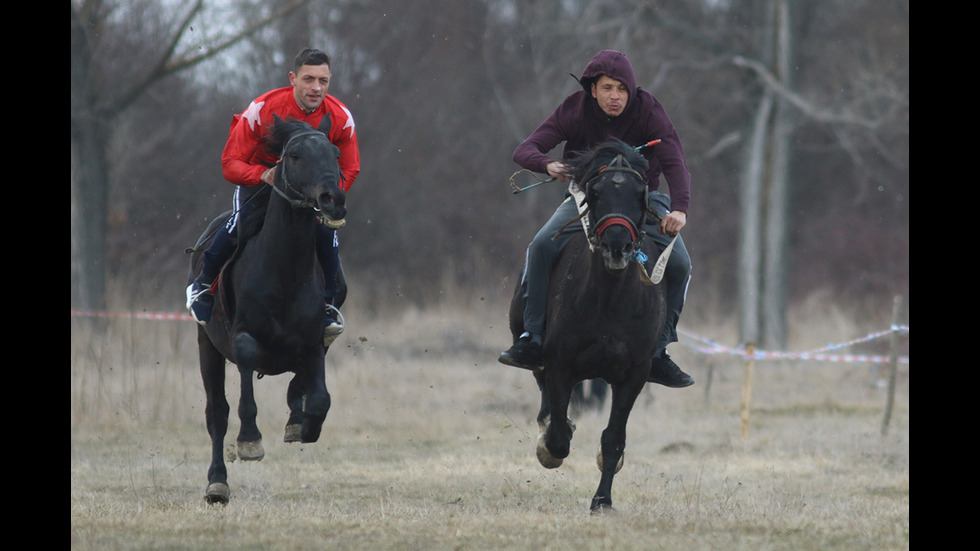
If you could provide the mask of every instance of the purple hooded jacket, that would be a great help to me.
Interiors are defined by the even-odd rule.
[[[650,93],[636,86],[633,68],[625,55],[615,50],[602,50],[587,65],[580,80],[583,89],[568,96],[556,109],[515,151],[513,159],[519,165],[534,172],[547,173],[546,165],[553,161],[547,154],[561,142],[565,142],[563,158],[568,159],[578,152],[586,151],[610,139],[617,138],[631,145],[637,146],[659,138],[662,142],[642,150],[650,165],[647,175],[650,190],[659,188],[659,177],[662,173],[667,180],[672,209],[687,213],[690,201],[690,176],[677,132],[659,101]],[[626,107],[620,116],[610,117],[601,110],[591,93],[591,86],[601,76],[612,78],[626,85],[629,95]]]

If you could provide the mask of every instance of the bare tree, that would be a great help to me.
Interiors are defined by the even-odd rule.
[[[80,0],[72,2],[71,21],[71,196],[73,208],[71,224],[72,307],[100,309],[105,307],[107,222],[110,181],[107,150],[119,115],[136,103],[151,87],[165,78],[194,66],[226,50],[270,23],[306,4],[309,0],[284,2],[258,17],[243,20],[242,24],[218,32],[204,43],[197,41],[189,43],[187,35],[204,8],[204,0],[197,0],[189,6],[176,6],[173,14],[158,2],[117,3],[107,0]]]
[[[785,338],[784,316],[790,300],[818,288],[844,289],[852,296],[881,296],[888,285],[907,286],[908,138],[908,2],[761,0],[651,2],[647,0],[574,0],[565,2],[494,0],[318,0],[273,22],[295,2],[179,5],[151,0],[73,0],[72,93],[72,305],[99,305],[104,287],[106,231],[110,245],[109,268],[146,269],[129,261],[130,239],[145,238],[144,250],[182,248],[225,203],[217,156],[230,116],[255,95],[283,81],[283,63],[309,41],[331,53],[335,78],[330,90],[354,112],[362,154],[362,172],[349,197],[352,213],[342,238],[345,264],[358,285],[379,285],[371,299],[393,286],[403,295],[440,294],[439,284],[483,285],[491,277],[516,273],[523,248],[565,191],[559,186],[544,186],[514,197],[507,187],[513,149],[577,84],[573,77],[599,48],[618,48],[631,56],[639,83],[663,101],[682,138],[694,178],[692,210],[684,232],[695,266],[694,294],[741,312],[745,337],[776,344]],[[172,197],[155,197],[144,186],[122,185],[138,171],[161,170],[163,157],[171,163],[199,162],[177,179],[214,179],[166,186]],[[197,102],[186,120],[168,120],[160,107],[175,94]],[[172,254],[166,284],[180,278],[182,255]],[[177,205],[150,212],[144,206],[157,200]]]

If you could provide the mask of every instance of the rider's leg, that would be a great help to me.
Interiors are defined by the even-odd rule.
[[[572,223],[579,214],[573,199],[569,198],[560,205],[549,220],[534,237],[527,250],[521,288],[524,300],[524,333],[511,348],[500,355],[499,360],[506,364],[531,369],[541,367],[541,348],[543,340],[547,307],[547,294],[551,272],[559,253],[574,233],[582,230],[579,223]],[[555,239],[556,233],[561,235]]]
[[[678,340],[676,327],[685,301],[692,270],[691,260],[682,237],[678,236],[673,246],[664,274],[664,283],[666,287],[666,323],[658,341],[657,348],[648,381],[676,388],[691,386],[694,382],[694,378],[683,372],[666,352],[666,346]],[[655,192],[650,192],[650,205],[661,217],[670,210],[670,199],[666,195]],[[648,238],[656,242],[659,249],[664,250],[673,238],[660,234],[656,226],[649,224],[646,230]]]
[[[212,241],[202,255],[203,266],[199,274],[186,290],[187,299],[186,306],[196,321],[202,325],[206,325],[211,316],[213,305],[213,286],[224,264],[230,257],[234,250],[234,239],[237,234],[237,226],[239,218],[247,213],[247,199],[252,193],[242,192],[242,186],[236,186],[233,198],[233,206],[232,215],[227,222],[216,231]]]
[[[318,223],[316,245],[318,259],[325,278],[324,300],[325,308],[324,345],[329,346],[344,330],[342,318],[334,304],[334,300],[339,292],[338,283],[338,274],[340,265],[339,250],[339,239],[336,231]]]

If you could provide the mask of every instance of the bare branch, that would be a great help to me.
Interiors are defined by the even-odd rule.
[[[815,105],[799,95],[783,86],[779,79],[760,62],[741,56],[733,56],[732,61],[737,67],[748,68],[758,75],[766,86],[771,90],[793,105],[809,117],[822,123],[842,123],[870,128],[875,128],[880,125],[880,121],[867,119],[848,112],[832,112]]]
[[[196,0],[195,4],[187,13],[181,22],[178,29],[170,43],[161,56],[154,70],[148,72],[143,79],[130,88],[114,105],[112,112],[113,115],[123,110],[142,95],[146,89],[161,79],[172,74],[195,65],[218,54],[245,39],[271,22],[286,16],[303,6],[308,4],[310,0],[296,0],[260,19],[248,26],[239,33],[228,37],[210,48],[198,54],[181,57],[174,57],[176,48],[184,35],[190,27],[190,23],[203,7],[203,0]]]

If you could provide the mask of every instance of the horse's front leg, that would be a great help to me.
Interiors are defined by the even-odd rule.
[[[253,338],[247,333],[243,333],[236,336],[234,343],[236,358],[241,380],[241,389],[238,410],[241,426],[237,441],[238,453],[239,458],[246,461],[257,461],[264,458],[264,449],[262,445],[262,437],[256,423],[257,407],[254,397],[254,374],[257,361],[257,346]]]
[[[543,371],[537,370],[534,375],[541,397],[539,411],[536,419],[539,427],[539,434],[543,435],[547,429],[548,421],[550,414],[550,404]]]
[[[302,378],[295,374],[288,385],[286,398],[289,411],[289,415],[285,429],[284,442],[291,443],[302,442],[301,433],[303,418],[303,406],[305,391]]]
[[[308,367],[304,373],[304,386],[306,390],[300,435],[301,441],[305,443],[317,442],[326,416],[331,404],[331,399],[326,387],[323,354],[312,356],[308,362]]]
[[[264,449],[262,443],[262,437],[256,423],[257,415],[257,407],[254,397],[254,390],[253,386],[254,380],[253,372],[245,369],[240,369],[241,381],[241,393],[238,410],[241,426],[237,441],[238,453],[239,458],[246,461],[257,461],[264,458]]]
[[[545,384],[542,405],[549,404],[550,409],[544,431],[539,437],[537,449],[537,456],[541,464],[547,468],[558,468],[569,454],[570,450],[570,443],[575,427],[568,417],[568,408],[573,382],[564,380],[554,368],[545,368]],[[539,425],[542,420],[539,413]]]
[[[643,385],[642,379],[625,384],[613,386],[611,409],[608,424],[601,437],[601,476],[599,485],[591,503],[590,510],[594,513],[612,509],[611,489],[614,477],[621,467],[626,441],[626,427],[630,412]]]
[[[199,345],[200,367],[206,398],[206,406],[205,410],[206,424],[211,442],[211,461],[208,472],[208,486],[206,490],[205,500],[209,503],[227,503],[230,497],[230,492],[227,482],[227,470],[224,462],[223,447],[224,438],[227,431],[230,408],[225,395],[225,359],[212,344],[202,328],[199,328]]]

